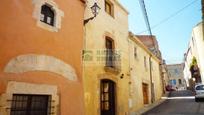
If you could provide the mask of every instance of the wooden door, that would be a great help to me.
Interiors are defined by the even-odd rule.
[[[101,83],[101,115],[115,115],[115,83],[113,81],[109,80],[102,80]]]
[[[148,90],[148,84],[143,83],[142,85],[143,91],[143,100],[144,104],[149,104]]]

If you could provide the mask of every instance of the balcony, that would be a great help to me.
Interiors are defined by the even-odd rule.
[[[111,72],[117,74],[119,74],[121,70],[121,56],[119,52],[120,51],[114,50],[106,50],[106,55],[105,60],[106,58],[105,67],[104,68],[106,72]]]

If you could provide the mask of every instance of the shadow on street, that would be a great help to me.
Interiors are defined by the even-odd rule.
[[[170,92],[169,96],[166,100],[165,102],[160,105],[159,105],[151,110],[143,114],[144,115],[204,115],[204,103],[202,99],[200,102],[195,102],[194,96],[192,92],[188,90],[183,90],[185,91],[176,91]]]

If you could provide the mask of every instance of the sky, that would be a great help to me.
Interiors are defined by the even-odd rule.
[[[146,7],[149,20],[151,26],[158,25],[154,28],[152,28],[152,32],[156,37],[159,44],[160,50],[161,50],[163,59],[165,59],[167,64],[172,64],[181,63],[183,62],[184,54],[187,50],[189,41],[191,36],[192,28],[196,26],[200,21],[201,23],[201,0],[144,0],[145,2]],[[141,8],[139,4],[139,0],[119,0],[119,1],[129,12],[129,31],[130,31],[137,35],[140,34],[148,34],[148,32],[142,32],[146,30],[147,30]],[[167,20],[168,21],[163,22],[161,21],[169,17],[172,17]],[[179,11],[181,11],[179,13],[175,13]]]

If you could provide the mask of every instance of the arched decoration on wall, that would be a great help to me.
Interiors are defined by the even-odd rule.
[[[52,56],[43,55],[31,54],[27,54],[25,55],[21,55],[14,58],[10,60],[8,64],[5,66],[4,71],[4,72],[9,73],[22,73],[32,71],[45,71],[55,73],[60,75],[68,79],[68,80],[77,81],[77,76],[75,72],[75,69],[70,65],[64,62],[63,61]]]

